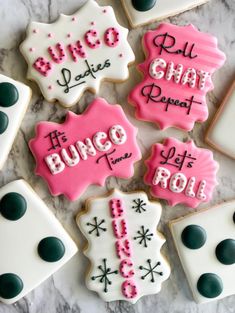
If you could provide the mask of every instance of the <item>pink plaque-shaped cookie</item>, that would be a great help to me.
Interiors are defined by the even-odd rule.
[[[208,108],[206,102],[206,93],[214,88],[211,77],[215,70],[221,67],[225,61],[225,55],[217,48],[217,39],[211,35],[200,32],[192,25],[182,27],[173,25],[166,23],[162,23],[156,30],[147,32],[143,39],[143,46],[146,53],[146,59],[144,63],[139,65],[138,69],[144,74],[143,81],[136,86],[129,95],[129,102],[136,107],[136,115],[139,119],[156,123],[161,130],[173,126],[188,131],[192,129],[196,121],[201,122],[205,121],[208,116]]]
[[[122,109],[119,105],[110,105],[103,98],[98,98],[92,102],[87,110],[81,115],[77,115],[71,112],[68,112],[65,122],[60,124],[49,122],[40,122],[36,128],[36,137],[30,141],[29,146],[36,160],[36,174],[44,178],[48,184],[51,194],[55,196],[63,194],[72,201],[77,199],[81,194],[89,185],[94,184],[103,185],[108,176],[113,176],[121,178],[130,178],[134,172],[133,164],[141,158],[141,154],[136,141],[137,130],[133,127],[127,119]]]
[[[167,200],[168,204],[173,206],[180,203],[193,208],[197,207],[202,202],[206,202],[210,201],[214,189],[217,184],[216,175],[218,168],[218,163],[214,161],[212,152],[206,149],[197,148],[192,140],[184,143],[172,138],[167,138],[163,144],[157,144],[153,145],[151,158],[146,161],[147,171],[145,178],[145,183],[151,186],[151,194],[155,197]]]

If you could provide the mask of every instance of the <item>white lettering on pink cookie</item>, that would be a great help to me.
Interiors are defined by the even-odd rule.
[[[200,32],[192,25],[184,26],[178,26],[167,23],[163,23],[155,30],[149,31],[144,35],[143,42],[143,47],[146,52],[146,59],[144,63],[139,65],[138,68],[144,75],[143,81],[136,86],[129,95],[129,102],[136,107],[136,115],[139,119],[153,122],[157,124],[161,130],[173,126],[188,131],[193,129],[195,122],[204,122],[208,116],[208,109],[206,101],[206,96],[207,92],[213,89],[212,74],[225,63],[225,55],[218,48],[217,43],[217,39],[211,35]]]
[[[203,90],[205,87],[206,83],[210,78],[210,73],[201,70],[197,70],[193,68],[187,68],[184,72],[183,70],[184,68],[182,64],[175,65],[173,62],[165,63],[167,62],[163,59],[159,58],[158,59],[154,59],[150,65],[149,74],[150,72],[151,77],[157,80],[165,77],[169,82],[172,78],[174,78],[174,82],[177,84],[181,83],[183,85],[187,84],[191,88],[195,88],[195,85],[198,89]],[[165,72],[163,70],[159,70],[159,68],[162,69],[166,69]]]
[[[106,151],[112,148],[112,145],[122,145],[126,143],[127,137],[126,133],[123,127],[119,125],[113,125],[109,130],[110,141],[106,141],[104,146],[100,141],[101,139],[107,138],[107,134],[103,133],[103,132],[97,132],[93,137],[93,141],[89,138],[84,139],[85,143],[81,141],[77,141],[74,145],[69,145],[68,149],[72,156],[72,158],[69,157],[67,149],[63,148],[60,155],[58,153],[54,153],[45,157],[46,164],[47,164],[52,174],[55,175],[61,173],[65,168],[65,164],[69,167],[73,167],[77,165],[81,159],[85,161],[88,159],[88,155],[94,157],[97,153],[95,147],[100,151]],[[97,142],[97,138],[99,138],[99,144]],[[99,136],[102,133],[103,138]]]
[[[35,138],[30,141],[29,146],[36,160],[36,173],[41,176],[47,181],[50,190],[53,195],[64,194],[71,200],[77,199],[84,190],[91,184],[103,185],[107,176],[114,176],[124,178],[129,178],[134,174],[133,164],[142,157],[136,141],[137,130],[129,122],[120,106],[108,104],[103,98],[98,98],[93,101],[85,112],[81,115],[77,115],[71,112],[68,112],[65,122],[60,124],[49,122],[42,122],[37,125]]]
[[[186,196],[193,198],[196,196],[199,200],[206,201],[207,196],[203,193],[206,187],[206,181],[204,180],[201,181],[198,187],[198,190],[194,190],[196,184],[196,180],[195,177],[190,177],[188,181],[187,177],[182,173],[176,173],[171,176],[171,172],[167,169],[162,167],[158,167],[155,172],[155,174],[152,182],[155,186],[159,184],[160,184],[163,189],[166,189],[168,185],[169,186],[169,190],[173,192],[174,193],[182,193],[184,190]]]
[[[199,205],[200,202],[207,202],[211,199],[213,190],[217,184],[216,175],[218,168],[218,164],[214,161],[212,152],[208,150],[197,148],[192,141],[184,143],[172,138],[167,138],[163,144],[154,144],[151,157],[146,162],[148,170],[145,179],[146,183],[151,186],[151,190],[153,195],[158,198],[166,199],[170,205],[174,206],[179,203],[181,203],[194,208]]]

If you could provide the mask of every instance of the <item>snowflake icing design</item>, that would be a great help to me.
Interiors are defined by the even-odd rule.
[[[132,206],[132,209],[135,209],[135,212],[140,213],[144,212],[146,211],[145,207],[147,204],[143,201],[145,200],[141,200],[139,197],[138,199],[134,199],[133,201],[135,205]]]
[[[99,237],[102,231],[103,232],[107,231],[108,230],[104,227],[105,220],[103,219],[99,221],[97,217],[95,217],[93,218],[94,222],[95,223],[91,223],[89,222],[88,221],[87,226],[91,226],[92,227],[88,233],[91,234],[94,232],[95,232],[97,237]],[[104,226],[101,226],[102,225]]]
[[[134,237],[134,240],[139,240],[139,242],[137,242],[141,245],[142,243],[144,247],[148,247],[147,242],[152,240],[153,234],[154,233],[151,233],[149,229],[147,229],[143,226],[141,226],[140,230],[137,231],[137,233],[138,235]]]
[[[152,262],[149,258],[147,261],[147,267],[141,266],[138,268],[141,270],[146,271],[146,274],[142,276],[141,275],[141,279],[143,279],[143,280],[149,275],[151,276],[151,280],[150,280],[153,284],[155,281],[155,274],[161,276],[163,276],[163,272],[159,272],[156,270],[155,269],[162,264],[160,263],[162,262],[158,262],[153,266],[152,267]]]
[[[116,270],[112,271],[111,268],[107,268],[107,259],[103,259],[103,264],[98,266],[98,268],[101,272],[101,274],[96,276],[92,276],[91,279],[94,280],[99,279],[99,282],[104,284],[104,292],[107,293],[108,291],[108,285],[111,285],[112,283],[113,282],[109,279],[109,275],[118,274],[118,270]]]

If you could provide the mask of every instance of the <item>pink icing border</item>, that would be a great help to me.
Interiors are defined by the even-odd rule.
[[[183,192],[178,194],[171,191],[168,188],[164,189],[159,185],[153,185],[152,183],[156,168],[160,166],[170,170],[171,174],[172,175],[176,173],[183,173],[189,181],[189,177],[196,177],[196,183],[195,188],[198,189],[199,183],[205,178],[207,182],[207,186],[205,192],[207,198],[205,202],[209,202],[211,200],[213,191],[215,187],[218,183],[216,178],[216,174],[220,165],[213,159],[213,153],[209,150],[196,147],[192,140],[185,143],[183,143],[173,138],[166,138],[162,144],[158,143],[153,145],[151,155],[145,162],[147,169],[144,179],[145,183],[151,187],[151,193],[154,197],[167,200],[169,205],[174,206],[179,203],[181,203],[192,208],[196,208],[202,201],[196,198],[191,198],[186,196]],[[177,153],[182,153],[186,150],[193,156],[197,158],[192,168],[183,167],[182,170],[180,170],[172,166],[166,165],[162,165],[159,163],[163,160],[160,156],[160,151],[166,150],[174,145],[177,149]],[[168,182],[169,185],[169,179]]]
[[[136,140],[137,130],[127,119],[120,105],[111,105],[101,98],[97,98],[91,103],[83,114],[77,115],[72,112],[68,112],[64,123],[60,124],[49,122],[42,122],[38,123],[35,130],[36,134],[35,138],[30,140],[29,145],[31,151],[36,161],[36,166],[35,173],[43,178],[47,183],[51,194],[55,196],[63,194],[69,199],[73,201],[77,199],[85,190],[89,185],[94,184],[103,186],[107,177],[112,176],[126,179],[132,177],[134,173],[134,163],[141,159],[141,153]],[[44,160],[47,155],[58,152],[57,150],[48,152],[48,145],[44,138],[47,134],[55,129],[62,132],[65,131],[68,136],[68,140],[60,150],[74,143],[78,140],[84,141],[87,137],[91,138],[98,131],[108,131],[109,128],[115,124],[120,124],[125,128],[127,136],[127,140],[125,144],[115,146],[117,154],[116,157],[119,157],[128,151],[132,153],[131,157],[119,163],[113,167],[113,172],[109,169],[105,162],[103,162],[97,165],[95,160],[105,153],[97,151],[96,157],[88,156],[87,160],[80,160],[79,164],[73,167],[66,167],[64,171],[56,175],[52,175]]]
[[[172,61],[176,64],[183,64],[184,69],[194,67],[199,70],[202,69],[213,74],[217,68],[221,67],[225,61],[225,55],[217,48],[217,39],[211,35],[198,31],[192,24],[187,26],[178,26],[167,23],[162,23],[157,29],[146,33],[143,38],[143,46],[146,56],[145,62],[137,66],[143,75],[142,81],[136,85],[129,95],[128,102],[136,108],[136,118],[141,120],[153,122],[161,129],[165,129],[169,127],[176,127],[188,131],[192,130],[195,122],[204,122],[208,117],[208,108],[206,102],[206,93],[214,88],[211,78],[208,79],[204,90],[194,89],[178,84],[174,83],[172,78],[169,82],[164,78],[155,81],[149,74],[149,67],[153,59],[158,58],[163,58],[167,63]],[[146,104],[145,98],[140,95],[140,92],[143,87],[153,82],[162,87],[162,95],[170,96],[174,98],[181,97],[182,94],[188,97],[196,94],[197,100],[202,103],[201,105],[195,104],[189,115],[182,113],[182,110],[171,106],[167,114],[164,110],[164,104],[159,104],[151,103]],[[173,35],[178,36],[176,48],[182,47],[187,40],[192,43],[196,40],[200,43],[193,50],[198,56],[197,61],[186,58],[181,55],[168,54],[164,50],[162,54],[156,53],[156,47],[153,48],[152,40],[156,35],[167,32]],[[157,105],[157,109],[152,109]],[[213,51],[208,50],[213,48]]]

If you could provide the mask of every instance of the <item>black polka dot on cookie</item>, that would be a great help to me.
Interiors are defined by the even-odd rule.
[[[8,82],[4,82],[0,83],[0,106],[5,107],[9,107],[13,105],[17,102],[19,98],[19,94],[17,88],[12,84]]]
[[[201,226],[197,225],[189,225],[183,229],[181,236],[181,239],[183,243],[187,248],[192,249],[198,249],[202,247],[205,243],[207,238],[206,231]]]
[[[13,273],[8,273],[0,275],[0,297],[1,297],[5,299],[11,299],[19,295],[23,288],[23,283],[20,277]]]
[[[140,11],[144,12],[148,11],[154,7],[156,3],[156,0],[132,0],[132,4],[134,8],[138,11]]]
[[[7,114],[3,113],[5,112],[0,111],[0,134],[3,134],[7,128],[8,126],[9,120]]]
[[[235,224],[235,211],[233,217],[233,221]]]
[[[217,275],[213,273],[204,273],[206,274],[201,275],[199,279],[198,278],[197,286],[198,292],[203,296],[207,298],[215,298],[219,296],[223,291],[223,283],[220,277]]]
[[[218,244],[216,248],[216,256],[219,261],[223,264],[226,265],[230,265],[235,264],[235,240],[233,239],[225,239]]]
[[[42,259],[47,262],[54,262],[58,261],[64,256],[65,252],[65,247],[63,243],[59,238],[55,237],[46,237],[39,242],[38,247],[38,253],[41,258]]]
[[[1,200],[0,201],[0,212],[4,218],[9,219],[7,220],[15,221],[21,218],[22,218],[26,211],[27,207],[27,203],[24,197],[18,193],[12,192],[5,194]]]

